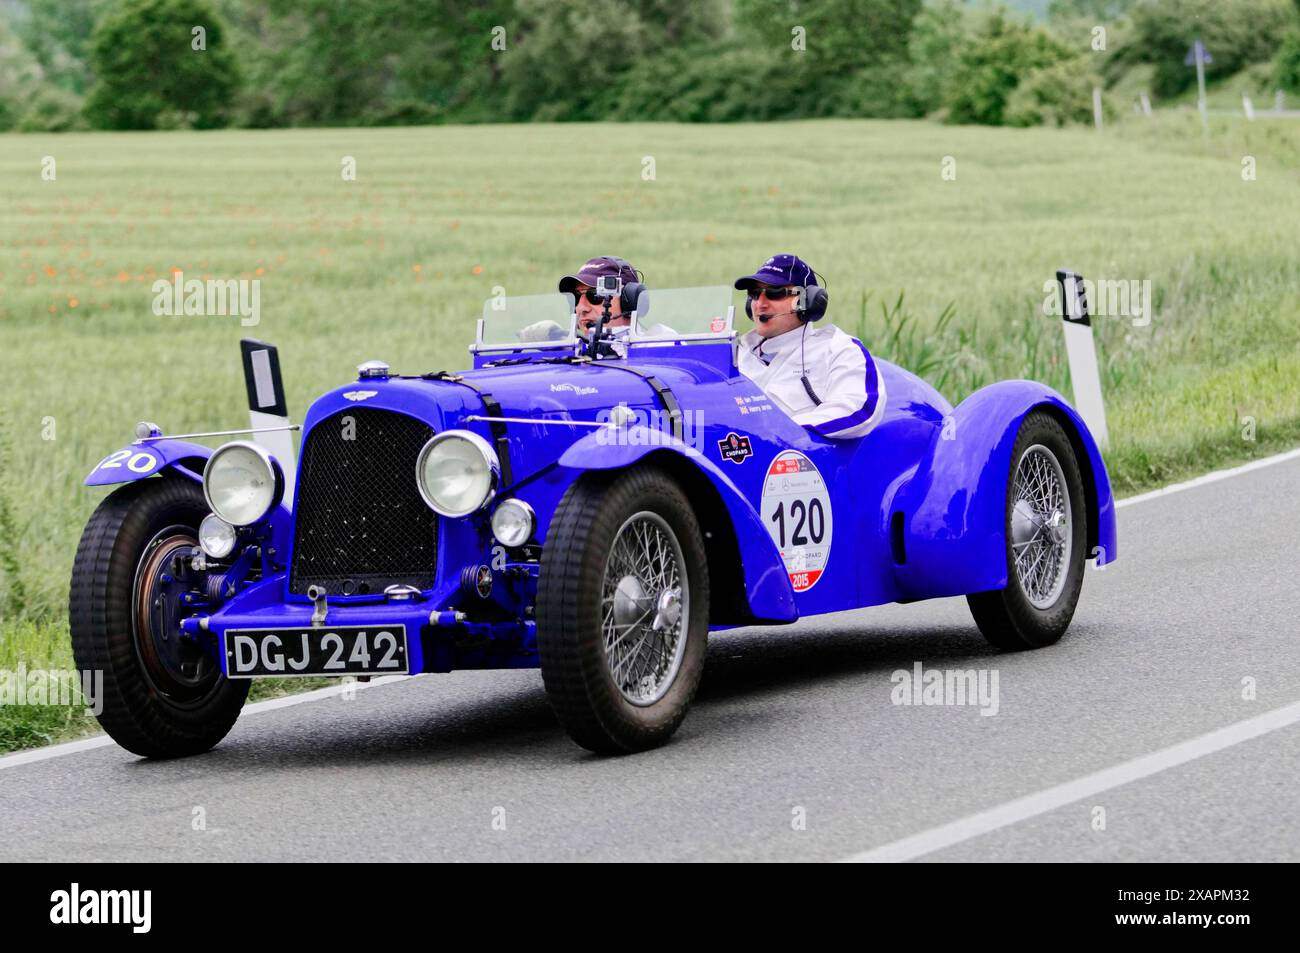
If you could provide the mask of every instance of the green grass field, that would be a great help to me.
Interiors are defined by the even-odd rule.
[[[1157,318],[1144,328],[1119,318],[1098,321],[1112,444],[1108,459],[1117,491],[1129,492],[1300,443],[1300,262],[1293,249],[1300,212],[1300,123],[1215,119],[1206,137],[1194,116],[1170,114],[1094,132],[947,127],[925,122],[833,121],[755,126],[549,125],[0,137],[0,365],[6,390],[0,437],[0,669],[72,666],[66,631],[67,579],[80,528],[105,491],[80,487],[85,473],[147,418],[171,432],[242,426],[247,420],[236,341],[247,334],[279,344],[291,406],[299,420],[312,395],[352,378],[358,361],[381,356],[403,372],[462,367],[480,301],[501,285],[509,295],[549,291],[558,276],[593,254],[620,253],[641,267],[653,288],[727,282],[775,251],[798,251],[828,277],[832,320],[860,333],[877,354],[926,371],[954,400],[999,377],[1035,376],[1070,394],[1058,319],[1043,316],[1044,284],[1064,264],[1092,277],[1151,279]],[[156,317],[150,285],[176,267],[188,277],[260,278],[261,324],[245,329],[235,317]],[[64,709],[0,708],[0,751],[86,731],[86,718]],[[1242,181],[1242,156],[1255,156],[1257,180]],[[356,157],[356,181],[340,176],[345,156]],[[956,181],[940,178],[945,156],[956,159]],[[57,163],[54,182],[40,175],[46,155]],[[956,314],[936,332],[936,320],[950,304]],[[653,157],[655,178],[643,179],[644,157]]]

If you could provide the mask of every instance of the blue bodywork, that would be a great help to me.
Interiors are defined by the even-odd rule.
[[[489,423],[465,418],[489,415],[481,391],[494,396],[501,417],[529,420],[496,425],[508,477],[486,509],[461,520],[439,517],[436,584],[403,601],[377,594],[328,597],[329,625],[407,626],[410,672],[476,667],[524,667],[538,664],[533,616],[539,569],[537,545],[544,549],[550,520],[567,488],[587,474],[649,463],[668,469],[685,488],[705,532],[711,583],[711,628],[791,622],[806,615],[997,589],[1008,584],[1004,526],[1011,453],[1023,417],[1038,408],[1057,416],[1075,446],[1085,482],[1089,554],[1103,565],[1117,556],[1114,502],[1103,460],[1085,424],[1057,391],[1029,380],[1004,381],[983,388],[955,408],[919,377],[876,357],[888,393],[884,419],[867,437],[846,441],[825,440],[796,424],[734,367],[732,344],[724,340],[632,345],[624,358],[561,361],[541,351],[475,356],[475,368],[449,380],[396,375],[350,383],[317,399],[303,421],[303,439],[332,416],[361,406],[415,417],[437,432],[466,428],[495,443]],[[181,626],[223,659],[222,636],[227,630],[309,626],[314,606],[307,596],[290,592],[287,567],[292,564],[294,498],[241,537],[243,569],[231,577],[223,599],[198,605]],[[164,471],[199,480],[209,448],[163,438],[132,444],[103,461],[85,481],[91,485],[142,479]],[[792,545],[783,557],[784,513],[763,516],[763,489],[776,493],[786,473],[809,480],[814,466],[830,512],[808,515],[808,533],[821,526],[821,544],[810,548],[817,567],[808,572]],[[493,540],[489,519],[493,507],[510,496],[527,501],[537,516],[536,547],[507,550]],[[463,583],[463,570],[486,565],[492,567],[492,593],[485,599]],[[637,421],[621,428],[598,429],[573,423],[607,421],[618,404],[637,412]]]

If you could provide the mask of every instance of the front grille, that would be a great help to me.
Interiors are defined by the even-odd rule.
[[[411,416],[377,409],[357,408],[339,412],[317,423],[306,437],[300,468],[289,592],[304,595],[313,583],[333,595],[377,593],[393,583],[428,589],[434,584],[438,518],[425,504],[416,485],[416,461],[421,448],[434,435],[431,428]]]

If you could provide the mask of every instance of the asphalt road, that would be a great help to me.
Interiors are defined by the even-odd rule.
[[[603,760],[574,747],[551,717],[538,672],[468,672],[398,680],[361,691],[247,714],[220,747],[201,757],[154,764],[109,745],[32,762],[0,760],[0,860],[716,860],[837,859],[1195,861],[1300,859],[1300,584],[1300,459],[1293,459],[1120,508],[1120,561],[1087,574],[1076,620],[1060,645],[1033,653],[1003,654],[985,645],[961,598],[871,609],[773,629],[746,629],[714,636],[699,698],[676,738],[661,751]],[[892,673],[919,664],[928,669],[976,669],[998,674],[998,712],[984,716],[979,706],[894,705]],[[1254,679],[1255,699],[1243,699],[1243,679]]]

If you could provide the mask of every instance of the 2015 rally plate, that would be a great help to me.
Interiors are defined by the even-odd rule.
[[[223,641],[227,678],[409,674],[406,625],[386,626],[339,626],[315,628],[234,629],[224,632]]]

